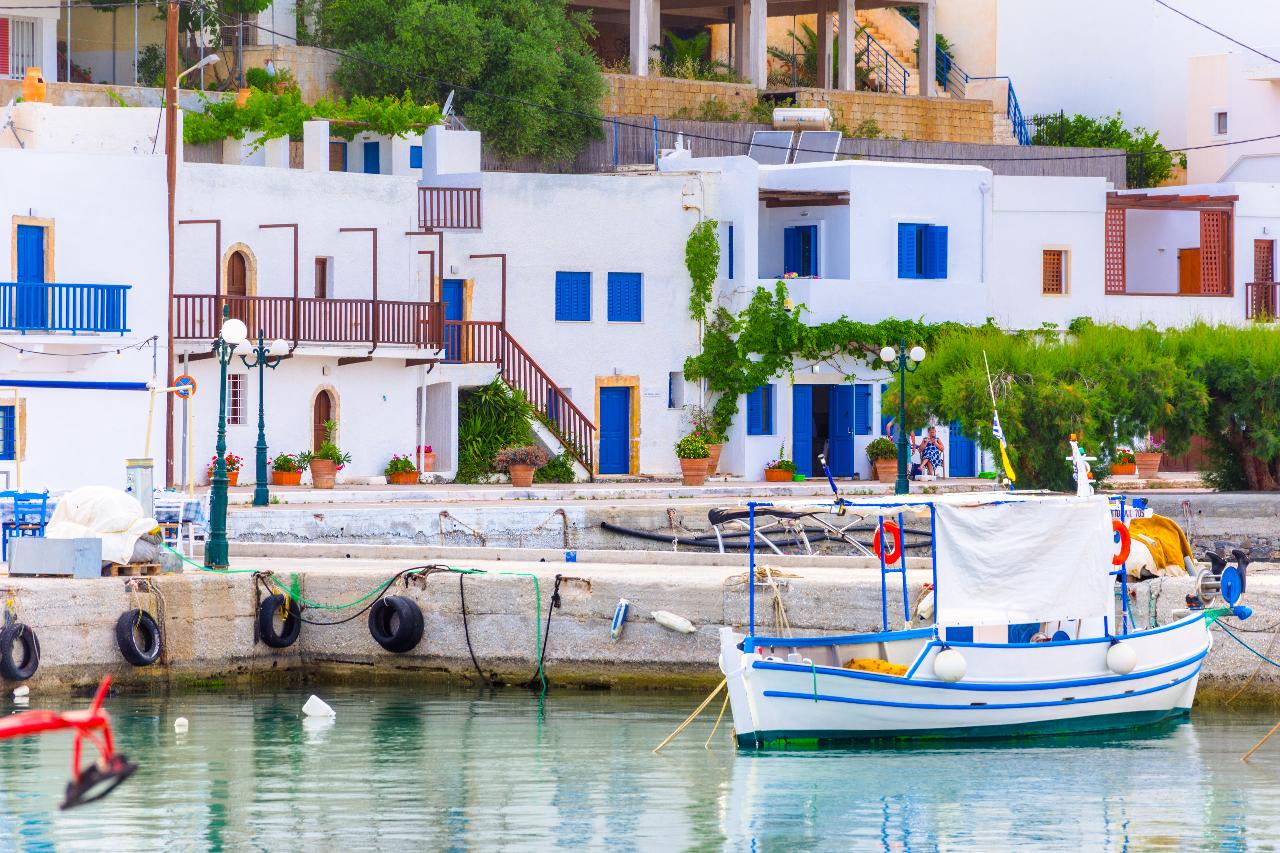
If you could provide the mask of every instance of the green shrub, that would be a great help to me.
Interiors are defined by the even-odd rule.
[[[535,477],[535,482],[544,483],[573,483],[576,479],[574,471],[572,458],[565,451],[551,458],[547,464],[537,470]]]
[[[1061,114],[1037,115],[1030,120],[1033,127],[1032,144],[1047,145],[1077,147],[1119,148],[1129,152],[1130,156],[1126,158],[1128,187],[1157,187],[1170,177],[1175,158],[1159,143],[1159,131],[1149,131],[1142,127],[1126,128],[1119,111],[1115,115],[1097,118],[1077,114],[1070,117]]]
[[[877,461],[897,459],[897,448],[893,441],[887,437],[882,436],[875,439],[868,443],[866,451],[869,460],[873,462]]]
[[[701,434],[694,433],[682,437],[675,445],[675,453],[679,459],[704,459],[710,457],[710,451],[705,440]]]
[[[487,385],[464,393],[459,405],[459,459],[456,483],[475,483],[483,481],[496,472],[494,460],[499,451],[507,447],[531,444],[535,440],[528,419],[531,413],[528,404],[498,379]]]

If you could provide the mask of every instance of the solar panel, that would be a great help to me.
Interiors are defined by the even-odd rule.
[[[830,162],[835,160],[842,137],[841,131],[801,131],[794,157],[793,163],[807,163]]]
[[[793,137],[793,131],[758,130],[753,132],[748,155],[762,165],[780,165],[787,164]]]

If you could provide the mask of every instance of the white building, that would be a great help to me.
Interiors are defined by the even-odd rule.
[[[55,81],[58,52],[58,28],[60,0],[0,0],[0,79],[22,79],[29,67],[40,68],[45,81]]]
[[[173,482],[184,479],[181,406],[167,423],[163,397],[148,422],[148,380],[165,380],[170,330],[178,370],[196,378],[192,461],[199,481],[213,452],[219,370],[209,351],[223,310],[289,345],[290,357],[265,375],[267,438],[272,454],[315,448],[327,419],[338,422],[337,442],[354,457],[342,480],[376,481],[389,457],[430,443],[445,476],[456,466],[459,395],[500,375],[532,400],[588,473],[670,475],[678,469],[672,445],[687,427],[681,406],[703,400],[702,389],[683,378],[684,359],[698,350],[699,326],[689,317],[685,241],[701,216],[718,221],[723,251],[716,301],[735,311],[787,273],[791,299],[812,323],[906,317],[1031,328],[1084,316],[1124,323],[1242,322],[1277,309],[1274,236],[1280,229],[1280,177],[1257,166],[1253,180],[1146,192],[1115,192],[1100,178],[994,177],[986,168],[852,161],[763,167],[745,156],[696,159],[677,151],[651,173],[585,176],[479,172],[478,135],[433,128],[422,141],[361,137],[350,143],[332,141],[324,121],[306,125],[301,168],[289,168],[288,142],[228,144],[221,164],[183,163],[178,171],[176,275],[172,303],[168,298],[163,145],[156,143],[157,111],[18,105],[17,136],[0,137],[0,183],[12,240],[2,242],[13,281],[0,287],[0,477],[16,477],[15,440],[24,442],[23,484],[65,488],[87,482],[120,483],[124,458],[142,455],[150,423],[153,457],[173,462]],[[870,475],[864,447],[885,428],[880,393],[889,376],[874,365],[840,357],[778,377],[742,401],[720,468],[753,480],[784,443],[802,471],[816,473],[816,456],[825,450],[838,476]],[[256,373],[235,359],[230,367],[228,448],[245,459],[241,483],[252,479],[259,399]],[[985,463],[972,442],[942,426],[951,476],[974,475]],[[562,445],[548,428],[537,429],[553,451]]]
[[[1231,180],[1230,171],[1245,158],[1280,154],[1280,118],[1280,63],[1271,62],[1252,53],[1237,50],[1229,53],[1194,57],[1189,61],[1189,87],[1186,105],[1187,145],[1199,149],[1187,152],[1189,183],[1206,183]],[[1279,46],[1271,54],[1280,55]]]

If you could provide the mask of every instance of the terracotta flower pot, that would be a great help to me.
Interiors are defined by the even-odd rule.
[[[272,485],[281,486],[297,486],[301,483],[302,470],[292,471],[277,471],[273,470],[271,473],[271,479]]]
[[[513,464],[509,466],[509,473],[513,487],[517,487],[526,488],[532,486],[534,475],[536,470],[532,465]]]
[[[765,481],[770,482],[790,482],[792,479],[792,473],[790,470],[778,468],[764,468]]]
[[[1111,469],[1111,474],[1116,476],[1125,475],[1132,475],[1136,473],[1137,469],[1136,463],[1114,463]]]
[[[1150,479],[1155,477],[1159,470],[1162,454],[1158,452],[1152,453],[1136,452],[1135,456],[1137,471],[1139,477],[1145,479]]]
[[[712,476],[716,474],[718,469],[718,465],[724,445],[722,444],[708,444],[707,447],[710,454],[708,458],[708,466],[707,475]]]
[[[410,471],[408,472],[395,472],[387,475],[388,483],[392,485],[416,485],[418,482],[418,471]]]
[[[336,465],[333,461],[315,459],[310,462],[310,470],[312,475],[313,487],[317,489],[333,489],[336,481]]]
[[[433,451],[432,453],[426,453],[421,455],[420,472],[429,472],[433,471],[436,457],[436,455]]]
[[[227,472],[228,484],[230,486],[234,486],[238,485],[238,480],[239,470],[236,470]]]
[[[680,458],[680,463],[683,479],[683,484],[687,486],[700,486],[705,484],[709,463],[709,458],[693,459]]]
[[[873,468],[876,479],[880,482],[895,482],[897,475],[897,459],[878,459],[873,461]]]

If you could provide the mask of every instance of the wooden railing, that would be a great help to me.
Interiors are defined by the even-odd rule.
[[[229,315],[245,322],[254,337],[261,329],[267,340],[283,339],[294,343],[379,344],[399,344],[430,348],[443,347],[442,306],[438,303],[343,299],[326,299],[254,296],[176,295],[173,302],[175,338],[214,340],[221,326],[222,308],[227,307]]]
[[[1246,313],[1247,319],[1266,319],[1273,320],[1280,319],[1280,283],[1272,282],[1253,282],[1247,284],[1247,300]]]
[[[419,187],[419,230],[452,229],[481,229],[481,189],[476,188]]]
[[[498,321],[449,321],[443,321],[444,334],[444,362],[449,363],[496,363],[501,376],[508,386],[520,392],[560,440],[568,452],[590,472],[594,472],[595,425],[566,395],[563,391]]]
[[[127,299],[130,285],[54,283],[0,282],[0,331],[33,332],[106,333],[123,334],[130,331],[127,320]]]

